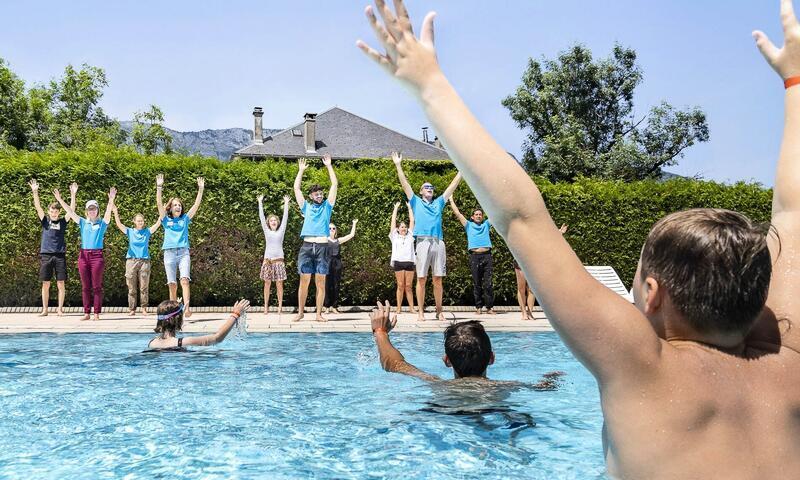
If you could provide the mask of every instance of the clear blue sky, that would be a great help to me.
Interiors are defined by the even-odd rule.
[[[167,126],[179,130],[234,127],[252,128],[252,106],[263,106],[265,127],[282,128],[300,121],[304,112],[319,112],[336,105],[417,138],[426,120],[412,99],[367,60],[354,44],[358,37],[375,44],[362,12],[367,1],[164,1],[110,2],[106,0],[71,2],[43,0],[33,3],[13,0],[2,2],[3,27],[0,31],[0,54],[27,83],[44,82],[59,75],[65,65],[86,63],[105,68],[110,84],[101,104],[110,115],[124,120],[153,102],[164,109]],[[708,113],[712,141],[690,149],[674,172],[722,181],[754,180],[771,186],[779,145],[783,113],[781,81],[762,60],[749,33],[755,28],[763,29],[777,43],[781,37],[777,0],[677,0],[665,1],[635,0],[554,2],[542,0],[496,1],[474,0],[426,1],[414,0],[407,3],[417,29],[427,10],[437,10],[437,48],[443,69],[480,120],[507,150],[519,156],[524,135],[514,124],[500,101],[515,90],[529,57],[552,56],[576,42],[587,44],[597,56],[607,56],[615,41],[636,49],[646,77],[637,95],[637,111],[642,114],[663,98],[676,106],[699,105]]]

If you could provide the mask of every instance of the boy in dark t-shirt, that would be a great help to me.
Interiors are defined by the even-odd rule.
[[[41,238],[39,279],[42,283],[42,311],[39,316],[48,316],[49,293],[52,276],[56,277],[58,293],[58,305],[57,312],[58,316],[62,316],[65,293],[65,282],[67,277],[66,268],[66,250],[65,233],[67,224],[69,220],[60,216],[61,210],[57,202],[49,203],[47,216],[42,208],[38,193],[38,182],[34,179],[29,182],[33,194],[34,204],[42,226]],[[70,206],[75,209],[75,197],[78,187],[76,183],[71,183],[70,188]]]

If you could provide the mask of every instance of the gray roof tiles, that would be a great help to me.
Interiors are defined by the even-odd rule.
[[[393,151],[400,151],[406,159],[433,160],[450,160],[445,150],[407,136],[344,110],[337,106],[317,115],[316,120],[316,153],[306,153],[303,136],[293,136],[292,129],[299,129],[302,133],[304,123],[300,123],[266,137],[263,144],[252,144],[236,151],[233,156],[248,157],[282,157],[286,158],[309,157],[316,157],[328,154],[335,159],[372,158],[388,158]]]

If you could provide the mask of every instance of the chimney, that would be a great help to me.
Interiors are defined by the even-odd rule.
[[[263,128],[262,123],[263,111],[262,107],[254,107],[253,113],[254,121],[253,144],[263,144]]]
[[[428,127],[426,126],[427,127],[422,127],[422,141],[426,143],[426,144],[429,143],[428,131]]]
[[[304,116],[304,137],[305,147],[306,153],[316,153],[315,138],[316,116],[318,114],[312,113],[306,113]]]

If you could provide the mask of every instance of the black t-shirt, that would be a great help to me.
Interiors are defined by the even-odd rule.
[[[47,214],[41,221],[42,228],[41,241],[41,247],[40,252],[44,254],[66,253],[65,233],[67,224],[66,218],[61,218],[56,221],[51,221]]]

